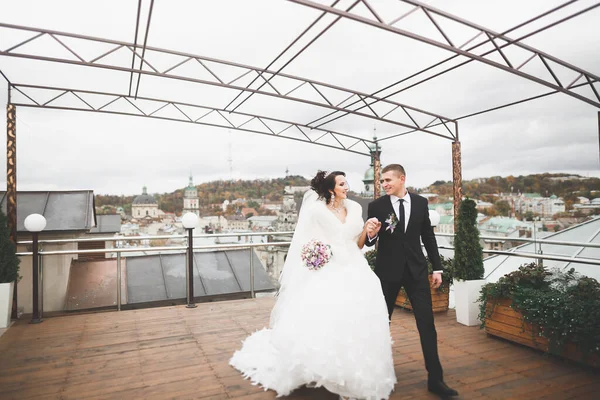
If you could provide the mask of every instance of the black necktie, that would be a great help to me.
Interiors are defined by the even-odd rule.
[[[403,233],[405,232],[405,212],[403,204],[404,203],[404,199],[400,199],[398,200],[399,204],[399,223],[398,221],[400,231]]]

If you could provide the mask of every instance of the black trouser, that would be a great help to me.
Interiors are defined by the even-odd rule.
[[[401,281],[381,281],[382,288],[388,310],[390,320],[400,288],[404,287],[412,307],[420,337],[421,344],[426,366],[430,380],[443,380],[443,373],[438,354],[437,343],[437,334],[434,323],[432,308],[430,283],[427,275],[415,280],[407,265]]]

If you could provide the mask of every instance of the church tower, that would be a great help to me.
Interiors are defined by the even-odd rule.
[[[369,168],[366,171],[364,175],[363,182],[364,186],[363,187],[362,197],[373,198],[374,194],[375,185],[374,176],[374,166],[375,156],[377,152],[379,157],[381,153],[381,146],[370,145],[371,161]],[[377,141],[377,137],[374,129],[373,141]]]
[[[189,212],[196,214],[198,216],[200,216],[199,209],[199,199],[197,189],[193,183],[193,178],[191,174],[189,177],[189,183],[184,192],[183,209],[182,216]]]

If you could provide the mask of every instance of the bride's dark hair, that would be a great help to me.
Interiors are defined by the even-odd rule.
[[[345,172],[339,171],[334,171],[330,173],[323,171],[319,170],[316,175],[311,181],[311,188],[318,194],[320,198],[324,198],[327,204],[329,204],[331,200],[331,191],[333,191],[335,187],[336,183],[335,181],[337,176],[346,176]]]

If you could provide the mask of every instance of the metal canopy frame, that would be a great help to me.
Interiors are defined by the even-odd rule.
[[[410,11],[384,22],[384,17],[366,0],[355,0],[345,9],[335,8],[341,0],[336,0],[329,6],[309,0],[287,0],[293,3],[321,11],[320,15],[265,68],[261,68],[193,54],[147,46],[154,3],[150,0],[143,45],[138,45],[142,0],[138,0],[134,42],[131,43],[51,30],[28,27],[0,22],[0,27],[22,32],[31,32],[32,36],[9,48],[0,50],[0,56],[46,61],[126,72],[130,74],[129,87],[126,93],[107,93],[87,91],[76,88],[62,88],[50,86],[35,86],[37,90],[61,91],[57,98],[45,102],[36,100],[33,94],[26,94],[23,88],[34,88],[26,83],[14,83],[2,72],[10,87],[24,96],[24,102],[10,101],[16,106],[99,112],[110,112],[103,107],[92,108],[79,94],[113,96],[114,100],[123,99],[135,107],[139,113],[113,111],[109,113],[178,120],[283,137],[367,155],[371,155],[375,141],[351,134],[329,130],[322,127],[349,114],[398,126],[403,131],[377,140],[388,140],[414,132],[421,132],[458,142],[458,120],[503,108],[556,93],[563,93],[600,109],[600,96],[594,84],[600,83],[600,77],[523,43],[524,39],[599,7],[600,3],[595,4],[516,39],[508,38],[507,34],[576,2],[571,0],[501,33],[496,32],[415,0],[396,0],[412,7]],[[281,71],[341,19],[347,19],[450,51],[456,54],[370,94],[285,73]],[[552,89],[551,92],[453,118],[391,100],[391,97],[467,64],[473,61],[483,63]],[[171,105],[181,112],[182,119],[161,117],[157,110],[151,113],[144,112],[136,105],[141,79],[145,75],[235,90],[239,93],[225,106],[182,103],[175,100],[156,98],[148,99],[166,106]],[[237,113],[237,109],[256,94],[296,102],[325,109],[326,114],[311,121],[287,121],[249,113]],[[423,12],[444,40],[435,40],[393,26],[414,12]],[[278,61],[327,14],[336,15],[335,19],[276,70],[269,69]],[[23,45],[41,40],[45,36],[50,37],[64,48],[64,55],[56,57],[41,56],[23,49]],[[115,47],[87,59],[64,42],[63,38],[72,38],[96,44],[108,44]],[[441,19],[475,30],[476,35],[460,46],[440,24]],[[468,60],[402,88],[401,84],[460,56],[465,56]],[[188,63],[198,63],[213,79],[177,75],[177,69]],[[106,56],[123,49],[131,53],[131,67],[127,68],[107,61]],[[258,120],[265,130],[243,129],[249,121],[236,124],[227,119],[226,114],[236,114]],[[523,67],[538,58],[544,65],[552,78],[537,76],[522,71]],[[235,79],[227,81],[211,68],[212,64],[237,68],[241,72]],[[80,100],[82,107],[58,107],[53,101],[70,92]],[[152,57],[164,54],[179,58],[166,68],[159,70],[152,65]],[[508,47],[516,47],[528,53],[527,59],[518,65],[505,53]],[[182,105],[205,109],[210,113],[193,119],[180,109]],[[223,124],[206,124],[201,120],[211,113],[217,113],[223,118]],[[557,66],[573,74],[574,78],[568,82],[561,81],[555,71]],[[351,12],[359,4],[366,6],[374,18],[367,18]],[[589,87],[593,96],[587,97],[574,91],[582,87]],[[286,123],[285,129],[272,129],[267,121]],[[253,79],[246,86],[236,83],[249,74]],[[334,101],[328,90],[343,95],[343,101]],[[477,54],[475,50],[489,44],[493,44],[493,49]],[[504,64],[485,57],[494,54],[500,54]],[[481,36],[486,37],[483,42],[467,47]],[[298,94],[301,87],[309,88],[308,93]],[[428,123],[417,123],[424,117],[430,118]],[[284,134],[291,128],[295,131],[293,136]],[[290,86],[294,89],[283,91],[280,86]],[[261,84],[256,88],[251,87],[257,80]],[[324,138],[334,138],[326,144]]]
[[[375,181],[379,182],[381,171],[379,144],[417,131],[452,141],[454,196],[454,210],[456,217],[462,196],[462,178],[459,121],[468,118],[559,93],[600,109],[600,76],[523,43],[525,39],[600,7],[600,2],[579,10],[517,38],[508,35],[579,1],[570,0],[502,32],[497,32],[415,0],[388,0],[403,5],[408,11],[400,15],[385,15],[368,0],[347,0],[347,7],[341,8],[342,0],[333,0],[330,6],[311,0],[286,0],[299,6],[319,11],[319,15],[284,49],[264,68],[179,51],[147,46],[154,8],[154,0],[138,0],[133,43],[72,33],[11,24],[0,21],[0,28],[16,31],[28,38],[8,48],[0,48],[0,74],[8,83],[7,128],[7,210],[11,239],[16,242],[16,107],[27,107],[94,112],[151,118],[225,128],[299,141],[372,157]],[[366,93],[341,86],[284,73],[284,69],[341,20],[347,20],[400,37],[407,38],[450,52],[451,56],[371,93]],[[481,63],[550,89],[545,93],[463,115],[451,117],[395,101],[395,96],[472,62]],[[12,81],[2,69],[1,61],[5,58],[14,58],[122,72],[129,74],[128,85],[116,91],[94,91],[81,87],[60,87]],[[203,87],[209,86],[231,92],[231,99],[222,104],[204,104],[187,102],[182,99],[138,96],[143,76],[182,82]],[[288,102],[317,109],[320,116],[309,121],[295,121],[257,113],[243,112],[238,109],[255,96],[263,96],[283,103]],[[371,140],[362,136],[326,128],[331,123],[347,116],[378,122],[397,128],[399,132]],[[438,38],[432,38],[398,27],[397,23],[414,13],[423,14]],[[28,49],[27,45],[49,37],[62,48],[62,55],[45,56]],[[72,45],[66,44],[73,39],[97,47],[110,46],[109,50],[86,57]],[[472,38],[458,46],[458,38],[446,28],[452,25],[473,32]],[[122,51],[132,60],[127,66],[119,65],[108,56]],[[182,73],[181,68],[192,63],[204,73],[190,76]],[[168,66],[158,69],[153,61],[161,56],[172,60]],[[238,71],[233,79],[226,79],[219,71],[220,67]],[[534,62],[543,64],[543,73],[526,72]],[[327,17],[334,18],[315,34],[316,26]],[[16,317],[17,288],[15,284],[13,313]],[[147,5],[147,20],[141,20],[143,4]],[[298,51],[290,51],[303,40],[308,40]],[[379,184],[374,184],[374,196],[379,197]],[[141,27],[146,31],[141,40]],[[452,66],[452,60],[462,61]],[[278,68],[272,67],[277,63],[283,64]]]

